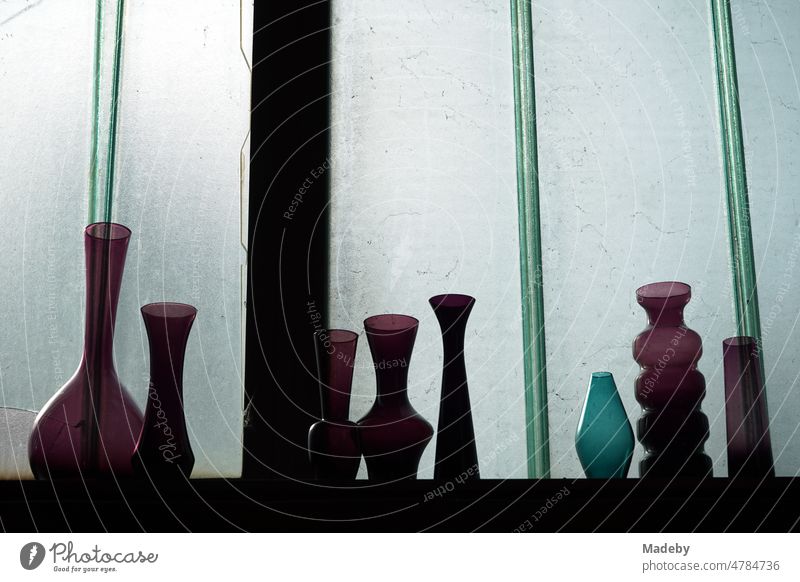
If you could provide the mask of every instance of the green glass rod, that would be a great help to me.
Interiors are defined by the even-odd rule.
[[[88,218],[90,223],[102,221],[112,221],[114,175],[116,152],[117,123],[121,70],[124,0],[96,0],[95,16],[94,72],[93,85],[91,156],[89,179],[89,189]]]
[[[723,165],[728,213],[730,250],[732,267],[734,298],[738,334],[753,337],[761,349],[761,330],[757,290],[756,272],[752,240],[752,233],[740,110],[730,0],[710,0],[720,122]]]
[[[527,469],[529,478],[549,478],[550,464],[544,310],[542,279],[542,267],[535,98],[531,0],[511,0],[513,72],[515,109],[518,207],[524,362],[527,453]]]

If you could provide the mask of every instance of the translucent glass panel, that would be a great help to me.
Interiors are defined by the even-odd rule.
[[[732,2],[732,18],[739,78],[740,102],[744,132],[754,249],[757,269],[766,380],[771,420],[771,436],[777,475],[796,476],[800,467],[800,435],[798,431],[798,410],[800,406],[800,278],[800,209],[798,205],[798,185],[800,181],[800,86],[798,82],[798,64],[800,60],[800,4],[787,0],[766,2]]]
[[[120,97],[113,217],[133,230],[121,300],[116,351],[120,374],[143,402],[146,394],[148,366],[146,335],[138,307],[153,301],[179,301],[197,306],[198,314],[187,349],[184,378],[185,406],[191,442],[196,458],[194,476],[238,475],[241,469],[243,392],[242,385],[243,274],[246,263],[246,230],[241,229],[241,213],[248,200],[243,196],[240,164],[249,126],[249,67],[245,55],[250,55],[250,42],[240,38],[240,20],[252,12],[252,4],[241,7],[238,0],[198,2],[189,0],[165,3],[131,0],[126,3],[124,50]],[[246,21],[241,29],[251,30],[253,26]]]
[[[48,2],[13,0],[0,3],[0,133],[3,137],[0,155],[0,327],[0,406],[36,410],[70,377],[80,358],[83,311],[83,244],[81,230],[87,215],[86,190],[90,151],[92,57],[94,29],[94,3],[77,0]],[[26,455],[16,457],[23,465],[5,465],[13,459],[8,453],[26,447],[30,423],[19,420],[26,417],[0,410],[0,426],[11,428],[0,433],[1,476],[29,475]]]
[[[362,322],[366,316],[382,313],[405,313],[421,321],[409,372],[409,396],[415,409],[435,426],[437,422],[442,368],[440,328],[426,299],[445,292],[467,293],[478,298],[468,326],[465,352],[480,466],[482,477],[524,477],[526,472],[523,372],[521,342],[512,64],[509,7],[507,1],[433,3],[415,0],[409,2],[333,0],[332,163],[330,325],[361,333],[355,365],[351,418],[357,420],[367,412],[375,396],[375,376]],[[420,465],[419,477],[432,477],[435,442],[430,442]]]
[[[678,280],[692,285],[694,295],[686,311],[686,324],[701,335],[705,349],[699,367],[708,384],[704,408],[712,428],[706,451],[714,461],[715,475],[726,476],[725,428],[721,340],[735,334],[725,201],[719,153],[717,111],[707,0],[692,0],[661,4],[615,0],[601,3],[541,0],[533,3],[534,20],[546,323],[551,459],[553,477],[584,476],[574,450],[574,435],[589,378],[594,371],[612,371],[632,423],[640,414],[632,383],[640,371],[632,356],[632,340],[646,325],[645,312],[636,304],[635,289],[651,281]],[[642,450],[638,444],[629,476],[637,476]]]
[[[118,315],[115,349],[119,375],[141,405],[145,402],[148,379],[147,342],[138,308],[144,303],[164,300],[181,301],[197,305],[199,313],[188,347],[184,380],[187,417],[196,458],[194,476],[238,475],[241,467],[243,290],[246,232],[241,215],[246,207],[246,142],[249,125],[249,63],[252,2],[220,1],[158,3],[132,0],[125,2],[115,184],[111,218],[133,229]],[[95,3],[83,1],[34,2],[13,0],[0,3],[0,132],[3,136],[0,170],[0,374],[2,406],[38,410],[78,366],[83,338],[84,290],[83,229],[88,220],[95,15]],[[13,476],[30,427],[29,417],[0,409],[0,477]]]

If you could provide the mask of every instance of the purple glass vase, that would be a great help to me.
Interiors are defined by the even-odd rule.
[[[183,406],[183,374],[186,345],[197,311],[195,307],[186,304],[170,302],[146,304],[141,311],[148,337],[150,361],[150,380],[143,427],[132,458],[135,473],[146,478],[189,478],[195,461],[189,441]]]
[[[423,452],[433,435],[432,426],[416,412],[409,401],[407,391],[408,368],[418,327],[418,320],[407,315],[389,314],[370,317],[365,320],[364,324],[376,374],[377,390],[376,399],[371,409],[358,423],[360,440],[370,479],[382,481],[416,478],[420,459]]]
[[[437,432],[434,479],[453,479],[465,472],[479,479],[479,469],[471,410],[464,356],[464,344],[467,320],[476,301],[472,296],[457,294],[446,294],[432,297],[428,300],[439,322],[442,334],[444,359],[440,405]]]
[[[356,478],[361,458],[361,453],[356,424],[349,420],[349,411],[352,381],[358,335],[352,331],[333,329],[315,334],[315,342],[321,403],[321,420],[311,426],[308,437],[309,459],[317,479],[352,480]]]
[[[751,337],[742,336],[728,338],[723,341],[723,354],[725,387],[728,473],[730,477],[764,478],[774,476],[773,458],[769,430],[769,422],[766,392],[763,385],[759,352],[756,340]]]
[[[708,420],[701,410],[701,403],[705,395],[705,379],[696,366],[702,354],[701,336],[684,325],[683,312],[691,297],[691,286],[678,282],[661,282],[645,285],[636,291],[637,300],[647,313],[648,325],[633,341],[633,356],[642,369],[635,382],[636,398],[644,411],[637,424],[637,435],[647,454],[640,463],[640,475],[662,477],[685,476],[700,477],[711,476],[712,460],[704,454],[703,447],[709,435]]]
[[[86,286],[86,320],[83,355],[77,371],[40,411],[35,421],[29,441],[29,460],[34,476],[40,479],[83,476],[94,477],[106,475],[125,476],[132,473],[131,455],[142,426],[142,414],[116,374],[113,356],[113,341],[116,313],[127,249],[131,233],[127,227],[112,223],[94,223],[85,228]]]

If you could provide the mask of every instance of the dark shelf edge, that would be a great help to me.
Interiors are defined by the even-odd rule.
[[[361,480],[347,484],[327,484],[267,479],[199,480],[154,486],[146,481],[122,481],[0,482],[0,525],[4,531],[461,531],[673,532],[758,531],[780,532],[796,530],[800,519],[800,478],[775,478],[760,482],[717,478],[703,481],[614,480],[600,481],[583,479],[438,481],[426,480],[380,485]]]

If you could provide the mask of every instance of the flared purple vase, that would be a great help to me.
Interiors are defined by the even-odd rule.
[[[763,381],[758,346],[755,338],[744,336],[727,338],[723,342],[723,355],[725,388],[728,472],[730,477],[761,478],[774,476],[773,458],[770,438],[767,399]]]
[[[370,479],[382,481],[416,478],[420,459],[423,452],[433,435],[432,426],[416,412],[409,401],[407,391],[408,368],[418,328],[418,320],[407,315],[390,314],[373,316],[365,320],[364,324],[376,374],[377,390],[376,399],[371,409],[358,423],[360,440]]]
[[[134,472],[140,476],[151,479],[174,478],[189,478],[195,461],[188,437],[183,404],[183,375],[186,346],[192,326],[197,314],[196,308],[186,304],[170,302],[150,303],[141,308],[149,343],[150,369],[150,380],[143,427],[132,457]]]
[[[635,382],[635,396],[644,411],[637,424],[637,436],[647,453],[639,465],[641,476],[667,477],[682,476],[701,477],[712,476],[712,461],[702,450],[709,435],[708,420],[701,410],[701,403],[705,395],[705,379],[696,366],[702,354],[701,337],[684,323],[683,312],[691,297],[691,286],[678,282],[659,282],[643,286],[636,291],[637,300],[647,313],[648,325],[633,341],[633,356],[642,369]]]
[[[479,468],[468,388],[464,354],[464,346],[467,321],[476,300],[471,296],[459,294],[446,294],[432,297],[429,302],[434,311],[441,328],[443,345],[443,372],[437,432],[434,479],[453,479],[465,472],[479,479]]]
[[[315,342],[321,403],[321,420],[312,425],[309,431],[308,440],[309,457],[316,479],[345,480],[352,480],[356,478],[361,458],[361,452],[356,424],[349,420],[349,412],[352,382],[358,335],[348,330],[333,329],[315,334]]]
[[[85,228],[86,286],[86,319],[83,355],[77,371],[42,408],[35,420],[28,447],[30,464],[34,476],[39,479],[67,477],[126,476],[132,473],[131,456],[143,422],[140,410],[118,378],[113,359],[113,342],[116,313],[127,249],[131,233],[127,227],[112,223],[94,223]]]

